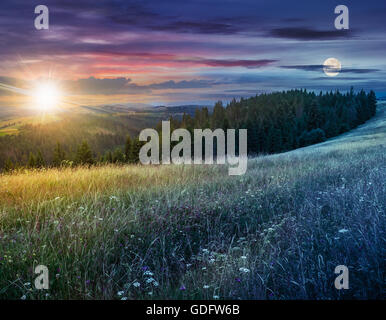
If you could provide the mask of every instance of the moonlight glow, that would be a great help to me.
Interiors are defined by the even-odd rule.
[[[47,110],[55,108],[58,104],[60,100],[60,92],[55,84],[51,83],[40,83],[36,88],[34,92],[35,101],[35,105],[37,109],[43,110]]]
[[[341,70],[341,65],[340,61],[335,58],[329,58],[325,60],[323,64],[323,70],[326,75],[332,77],[337,76]]]

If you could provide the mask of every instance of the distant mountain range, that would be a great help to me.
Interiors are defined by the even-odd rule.
[[[185,113],[193,116],[195,112],[196,108],[202,108],[207,107],[210,113],[213,109],[213,106],[195,105],[189,105],[167,106],[162,105],[158,106],[154,106],[145,104],[137,103],[132,104],[115,104],[96,106],[82,106],[82,108],[92,112],[101,113],[125,113],[129,112],[140,113],[146,112],[147,113],[153,113],[155,112],[160,113],[181,114]]]

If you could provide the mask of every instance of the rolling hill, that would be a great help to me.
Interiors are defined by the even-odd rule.
[[[380,101],[376,116],[356,129],[322,143],[280,154],[250,158],[245,176],[228,176],[226,166],[158,166],[114,165],[86,168],[32,170],[16,174],[0,175],[0,297],[18,299],[24,296],[28,299],[228,299],[355,299],[382,298],[384,284],[386,184],[386,103]],[[45,292],[33,289],[33,268],[41,263],[50,270],[50,290]],[[345,264],[350,270],[350,289],[336,290],[334,268]]]

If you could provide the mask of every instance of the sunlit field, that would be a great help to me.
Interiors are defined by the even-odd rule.
[[[354,130],[324,143],[286,153],[250,159],[245,176],[229,176],[226,166],[110,166],[22,171],[0,176],[0,297],[12,299],[312,299],[381,298],[384,286],[386,177],[386,125],[385,106],[380,106],[376,117]],[[50,290],[34,290],[34,267],[41,264],[46,265],[50,272]],[[350,272],[350,289],[337,291],[334,286],[336,265],[348,265]]]

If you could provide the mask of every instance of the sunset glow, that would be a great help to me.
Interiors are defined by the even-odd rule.
[[[44,111],[56,108],[59,104],[61,95],[59,90],[55,84],[50,82],[45,82],[47,83],[42,83],[37,86],[34,92],[35,103],[35,107],[40,110],[44,110]]]

